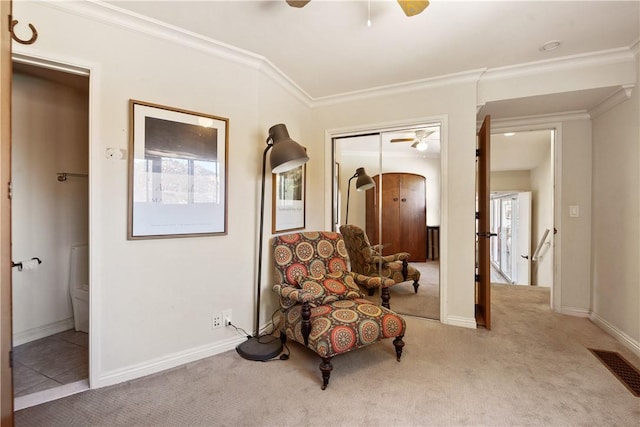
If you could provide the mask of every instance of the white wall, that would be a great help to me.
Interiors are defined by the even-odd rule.
[[[591,307],[591,273],[588,267],[591,260],[591,210],[592,154],[591,119],[566,121],[562,123],[561,156],[562,179],[560,183],[556,183],[556,191],[561,191],[562,203],[560,207],[560,218],[556,218],[558,233],[555,237],[556,241],[560,240],[561,256],[562,263],[560,276],[561,284],[560,306],[555,309],[569,314],[588,315]],[[579,206],[580,216],[576,218],[569,216],[569,208],[572,204]]]
[[[204,41],[152,27],[147,34],[137,31],[140,22],[98,14],[91,20],[84,13],[93,14],[91,5],[84,4],[15,2],[14,14],[37,24],[41,36],[34,46],[16,46],[20,53],[42,56],[92,69],[90,184],[92,263],[92,305],[91,378],[93,387],[119,382],[232,348],[243,339],[228,329],[210,330],[211,314],[231,307],[235,324],[250,330],[253,323],[255,274],[261,158],[268,127],[278,122],[286,122],[291,136],[307,146],[311,160],[308,164],[307,230],[330,227],[331,174],[327,131],[348,128],[370,128],[382,123],[416,121],[435,116],[443,117],[443,171],[442,238],[443,322],[474,327],[475,136],[476,106],[486,101],[585,88],[608,86],[631,80],[625,63],[621,72],[610,72],[613,65],[583,72],[564,70],[558,73],[522,76],[504,82],[490,76],[478,87],[475,79],[462,77],[441,86],[425,84],[407,92],[389,91],[374,97],[359,96],[316,104],[313,110],[290,90],[290,85],[260,59],[239,55]],[[127,161],[105,160],[105,148],[128,148],[128,100],[132,98],[230,118],[228,232],[227,236],[134,241],[126,241]],[[563,125],[562,170],[563,215],[567,216],[568,204],[579,204],[586,217],[570,223],[564,217],[559,239],[563,239],[562,302],[571,307],[589,307],[590,277],[584,266],[590,262],[590,159],[584,160],[585,149],[590,151],[590,126],[589,122]],[[262,324],[276,306],[272,295],[262,308]],[[263,295],[270,294],[269,285],[263,281]],[[265,267],[263,278],[270,277]],[[78,14],[74,8],[87,10]]]
[[[259,207],[259,197],[261,189],[260,174],[255,172],[262,169],[262,153],[266,146],[266,138],[270,127],[279,123],[285,123],[291,138],[307,148],[307,153],[310,159],[305,166],[307,175],[306,186],[305,226],[306,230],[323,230],[322,223],[323,217],[314,213],[322,211],[324,204],[323,198],[314,196],[321,193],[318,180],[312,177],[322,173],[323,150],[316,145],[310,144],[307,132],[311,110],[291,94],[284,91],[282,86],[272,79],[262,74],[258,79],[258,126],[256,130],[254,151],[261,153],[257,163],[246,171],[247,176],[255,176],[254,191],[257,203],[255,210],[245,212],[248,222],[254,221],[255,236],[253,241],[246,242],[250,248],[247,255],[257,254],[259,222],[257,214]],[[271,314],[280,307],[277,295],[272,290],[273,285],[272,240],[272,175],[269,170],[269,158],[267,158],[266,168],[265,205],[262,278],[261,285],[261,303],[260,324],[264,325],[271,321]],[[250,265],[257,265],[257,258],[253,258]]]
[[[527,170],[518,170],[516,171],[495,171],[490,173],[490,191],[531,191],[531,173]]]
[[[12,125],[12,253],[15,262],[38,257],[42,262],[35,271],[13,269],[13,324],[14,346],[74,327],[69,294],[70,247],[74,245],[88,243],[88,179],[84,177],[69,177],[65,182],[58,182],[56,172],[88,173],[88,93],[53,81],[14,72],[13,82]]]
[[[91,5],[55,3],[48,4],[17,2],[13,12],[38,25],[40,36],[36,45],[17,47],[18,52],[85,67],[91,69],[90,204],[91,209],[92,289],[91,382],[93,387],[119,382],[232,348],[244,339],[230,328],[211,330],[211,315],[224,309],[233,309],[233,323],[249,331],[253,329],[257,233],[261,160],[268,127],[277,122],[287,123],[291,136],[305,139],[304,107],[281,85],[266,85],[259,61],[224,50],[222,55],[200,40],[150,27],[157,35],[126,29],[119,25],[145,30],[144,23],[120,17],[113,24],[109,15],[89,19],[68,11],[67,7],[89,8],[86,13],[92,13]],[[228,234],[224,236],[130,241],[126,240],[127,220],[127,160],[106,160],[105,151],[108,147],[128,149],[128,102],[130,98],[229,118]],[[320,227],[322,202],[311,201],[307,207],[309,227]],[[310,144],[309,155],[319,163],[310,165],[309,175],[318,174],[322,158]],[[318,191],[310,178],[309,193]],[[265,307],[270,311],[276,304],[269,300]],[[270,316],[263,307],[262,320]],[[264,277],[271,277],[265,269]]]
[[[410,121],[423,122],[425,118],[443,115],[447,117],[447,122],[442,128],[444,165],[442,173],[443,181],[444,202],[441,206],[441,268],[442,288],[446,294],[444,299],[445,308],[441,313],[444,323],[475,327],[473,278],[474,270],[474,238],[475,222],[473,213],[475,209],[475,148],[476,84],[472,81],[438,87],[427,87],[400,94],[394,93],[368,98],[357,98],[334,104],[330,103],[317,106],[314,111],[313,133],[324,141],[325,132],[356,128],[363,129],[380,128],[382,124]],[[326,224],[330,224],[330,206],[325,206]],[[325,181],[325,191],[330,193],[330,174]],[[324,163],[329,167],[331,162],[328,148]],[[446,260],[456,260],[451,264]]]
[[[545,241],[549,243],[542,248],[541,253],[536,262],[531,261],[535,266],[532,277],[532,283],[538,286],[549,287],[553,284],[553,252],[550,246],[553,239],[554,218],[553,211],[553,199],[554,195],[553,182],[553,171],[551,153],[552,144],[550,139],[547,153],[542,162],[535,168],[531,170],[531,181],[533,220],[532,226],[531,253],[533,255],[536,248],[546,229],[550,229],[550,233]]]
[[[592,263],[593,285],[593,318],[600,324],[640,354],[640,254],[640,150],[639,146],[640,136],[640,92],[636,86],[628,100],[599,116],[593,120],[593,246]]]

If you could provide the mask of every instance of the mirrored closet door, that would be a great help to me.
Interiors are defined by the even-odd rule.
[[[440,177],[441,173],[440,150],[440,123],[426,123],[420,125],[394,129],[381,129],[333,138],[334,161],[333,166],[333,222],[335,231],[340,231],[340,226],[347,223],[360,228],[372,246],[386,256],[402,252],[408,253],[409,276],[406,281],[400,281],[390,289],[390,307],[399,313],[435,319],[440,317],[439,231],[440,223]],[[411,276],[412,269],[417,269],[419,277],[417,291]],[[364,174],[374,185],[363,185],[367,180],[362,179]],[[370,298],[380,298],[379,291]]]

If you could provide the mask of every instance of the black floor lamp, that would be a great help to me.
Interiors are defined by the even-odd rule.
[[[273,148],[270,158],[271,173],[279,173],[288,171],[306,163],[309,159],[304,148],[299,144],[291,139],[284,124],[278,124],[271,127],[266,142],[267,146],[263,152],[262,167],[262,182],[259,235],[259,246],[256,291],[256,307],[254,335],[246,341],[236,347],[237,352],[245,359],[259,361],[268,360],[278,355],[282,350],[283,345],[280,339],[268,336],[262,338],[259,333],[260,311],[261,277],[263,245],[264,211],[266,160],[268,151]]]
[[[345,224],[348,224],[349,205],[350,193],[350,184],[353,179],[357,178],[356,185],[356,191],[365,191],[374,188],[375,184],[372,178],[366,174],[364,167],[358,167],[354,175],[349,179],[348,184],[348,190],[346,211]]]

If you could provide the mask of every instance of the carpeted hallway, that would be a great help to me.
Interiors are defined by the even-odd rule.
[[[336,357],[329,387],[324,392],[320,388],[319,358],[299,345],[291,342],[291,360],[263,363],[246,361],[232,351],[128,383],[86,392],[16,412],[17,426],[335,426],[513,425],[560,426],[576,425],[595,426],[636,426],[640,417],[640,399],[633,396],[589,351],[587,347],[619,351],[636,366],[640,366],[640,360],[587,319],[554,314],[548,309],[549,290],[541,288],[493,285],[493,329],[489,331],[445,326],[433,321],[407,316],[408,329],[402,362],[396,362],[391,340]]]

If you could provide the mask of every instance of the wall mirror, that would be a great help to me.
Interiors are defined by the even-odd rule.
[[[405,251],[410,253],[409,264],[420,272],[419,286],[416,293],[412,280],[396,284],[390,290],[390,303],[392,310],[404,314],[434,319],[440,319],[440,260],[441,146],[441,123],[435,122],[396,128],[365,131],[333,138],[333,228],[339,232],[340,226],[346,223],[357,226],[365,231],[371,245],[381,245],[383,256]],[[356,187],[363,171],[376,183],[374,187],[360,191]],[[372,298],[380,298],[378,290]]]

